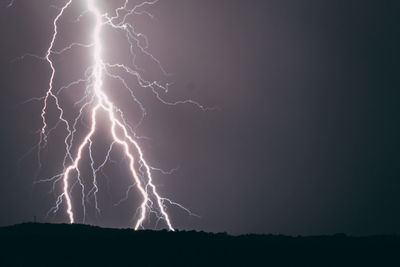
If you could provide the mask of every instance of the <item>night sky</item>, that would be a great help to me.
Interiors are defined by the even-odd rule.
[[[151,164],[164,169],[180,168],[171,175],[154,174],[159,193],[183,205],[201,217],[189,216],[182,210],[170,206],[168,211],[175,228],[233,233],[331,234],[340,232],[359,235],[390,233],[400,233],[400,141],[399,74],[400,6],[398,1],[258,0],[247,1],[225,0],[160,0],[158,4],[145,8],[156,17],[137,16],[132,22],[149,37],[151,51],[173,75],[165,77],[143,58],[138,61],[148,70],[147,75],[173,83],[167,96],[168,100],[193,99],[217,110],[204,112],[192,105],[166,106],[140,88],[138,92],[149,113],[137,132],[150,138],[141,141],[146,158]],[[41,222],[68,222],[63,208],[55,215],[46,218],[46,213],[56,202],[51,183],[33,185],[37,161],[35,152],[19,160],[37,142],[41,119],[39,101],[20,105],[25,99],[44,95],[49,77],[49,66],[44,62],[32,58],[10,62],[25,53],[45,54],[52,32],[52,21],[57,11],[51,5],[59,6],[65,1],[39,0],[16,0],[12,7],[6,8],[8,1],[0,0],[0,86],[2,94],[0,98],[1,137],[0,226],[33,220],[33,215]],[[139,199],[137,192],[131,191],[128,201],[115,208],[113,204],[124,196],[124,189],[129,183],[126,164],[116,152],[114,159],[122,161],[107,167],[110,184],[103,178],[100,204],[104,210],[101,216],[91,215],[88,223],[108,227],[130,227]],[[59,87],[79,77],[91,55],[89,50],[79,50],[57,57],[56,63],[59,67],[54,86]],[[86,40],[90,37],[90,28],[72,22],[83,6],[77,2],[59,23],[62,35],[55,45],[59,50],[71,41]],[[63,154],[62,137],[65,133],[61,128],[49,139],[50,145],[43,152],[43,166],[38,178],[45,178],[61,171]],[[114,94],[132,122],[137,121],[138,108],[124,95],[123,90],[116,89]],[[118,37],[105,32],[108,44],[104,53],[123,59],[126,55]],[[83,94],[78,87],[65,94],[66,105]],[[99,135],[98,142],[108,142],[107,136]],[[78,188],[75,195],[75,205],[79,206]],[[105,152],[99,147],[98,154]]]

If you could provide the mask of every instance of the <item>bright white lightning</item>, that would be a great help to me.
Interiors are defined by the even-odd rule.
[[[57,15],[53,21],[53,34],[48,48],[44,57],[26,54],[46,61],[50,65],[51,72],[49,83],[45,96],[38,98],[33,98],[29,101],[36,100],[43,101],[42,111],[41,111],[42,125],[38,147],[39,169],[41,165],[41,148],[47,144],[48,135],[62,122],[68,133],[64,141],[66,151],[63,163],[64,171],[50,178],[41,180],[39,182],[54,181],[53,190],[56,183],[62,182],[63,191],[57,198],[56,205],[48,212],[55,212],[59,210],[61,203],[65,200],[70,224],[75,222],[71,193],[73,187],[79,184],[82,190],[82,203],[84,214],[83,221],[85,221],[85,202],[89,195],[93,194],[97,211],[100,211],[97,204],[97,174],[110,159],[110,153],[114,145],[120,145],[123,149],[124,155],[128,160],[130,173],[133,183],[126,192],[126,199],[130,190],[134,185],[143,197],[139,209],[140,215],[135,224],[134,229],[143,228],[143,223],[148,213],[156,213],[158,220],[164,220],[169,230],[174,231],[164,202],[180,207],[190,214],[195,215],[181,205],[159,195],[153,181],[151,170],[156,170],[167,173],[146,163],[143,152],[137,141],[138,137],[131,126],[127,122],[121,109],[113,103],[103,89],[103,83],[104,75],[117,80],[129,91],[134,101],[142,109],[142,120],[145,114],[145,110],[143,106],[136,98],[133,91],[122,77],[111,73],[113,69],[117,69],[135,77],[140,87],[150,89],[157,99],[168,105],[172,105],[188,103],[193,104],[204,110],[209,109],[192,100],[169,102],[163,99],[158,91],[168,92],[168,84],[164,86],[155,81],[147,81],[135,70],[141,70],[135,63],[134,59],[133,46],[156,63],[164,73],[166,73],[157,59],[147,51],[147,37],[141,33],[136,32],[134,27],[126,21],[130,15],[147,15],[152,18],[151,14],[146,11],[139,11],[142,6],[155,4],[158,0],[144,2],[131,8],[127,8],[129,0],[125,0],[125,4],[115,10],[115,15],[111,17],[107,14],[102,14],[96,4],[97,0],[75,0],[86,2],[87,10],[78,17],[77,21],[86,14],[90,15],[96,20],[91,35],[91,44],[73,43],[59,51],[54,51],[54,44],[58,34],[58,26],[59,20],[74,0],[68,0],[58,11]],[[54,93],[53,83],[56,71],[51,56],[61,54],[76,47],[92,50],[93,64],[85,73],[85,77],[60,88]],[[104,62],[102,56],[102,47],[101,33],[105,26],[124,32],[130,47],[130,52],[133,59],[133,68],[122,64]],[[109,120],[112,139],[111,144],[104,160],[99,166],[95,167],[91,149],[93,143],[92,138],[96,131],[98,111],[105,111]],[[79,114],[71,124],[64,117],[64,111],[59,102],[58,95],[62,90],[83,83],[87,84],[84,97],[75,104],[83,104],[79,110]],[[89,153],[93,178],[93,187],[85,197],[85,190],[78,165],[82,163],[83,153],[87,148]],[[77,126],[82,117],[87,111],[91,117],[89,131],[78,145],[76,155],[72,155],[71,150],[75,142],[74,138],[77,130]],[[53,99],[59,114],[59,121],[53,128],[49,128],[46,119],[49,100]],[[71,184],[71,175],[75,172],[77,176],[77,181]],[[140,44],[139,38],[144,38],[146,46]],[[139,168],[135,167],[139,163]]]

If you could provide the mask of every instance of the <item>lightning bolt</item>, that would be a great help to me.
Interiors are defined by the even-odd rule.
[[[63,124],[67,133],[64,140],[65,152],[63,163],[63,171],[52,177],[36,181],[36,183],[53,182],[53,191],[58,183],[62,183],[62,192],[57,196],[55,206],[50,209],[49,213],[54,213],[60,210],[62,203],[66,204],[66,212],[70,223],[76,222],[71,194],[74,187],[79,185],[81,187],[83,214],[83,222],[85,222],[86,210],[86,203],[91,195],[94,197],[96,211],[101,212],[96,199],[99,191],[97,176],[108,162],[112,161],[110,154],[114,147],[118,145],[122,148],[124,157],[128,162],[132,185],[128,187],[123,201],[127,200],[129,192],[134,186],[141,195],[142,201],[138,209],[139,215],[134,225],[135,230],[144,228],[144,220],[151,214],[155,214],[159,221],[163,220],[169,230],[174,231],[170,218],[166,210],[166,204],[173,205],[183,209],[191,215],[196,215],[180,204],[160,196],[154,183],[151,171],[159,171],[165,174],[171,173],[151,166],[146,160],[143,151],[138,142],[139,138],[134,129],[139,125],[146,115],[146,110],[143,104],[136,98],[135,93],[123,76],[115,73],[119,71],[135,78],[140,88],[149,89],[158,100],[167,105],[192,104],[205,111],[212,109],[204,106],[190,99],[170,102],[162,98],[162,93],[168,93],[169,84],[163,85],[156,81],[150,81],[142,77],[140,73],[141,69],[136,63],[136,55],[140,53],[156,63],[160,70],[167,75],[159,60],[148,51],[148,39],[144,34],[137,32],[134,26],[128,22],[129,17],[135,15],[143,15],[153,18],[152,14],[142,9],[145,5],[155,5],[159,0],[147,1],[130,7],[129,0],[125,0],[122,6],[115,9],[112,15],[101,13],[96,0],[69,0],[64,2],[63,6],[57,8],[57,14],[53,21],[53,33],[47,50],[44,56],[39,56],[28,54],[21,57],[30,56],[43,60],[50,66],[50,76],[47,90],[44,96],[32,98],[27,101],[42,101],[43,105],[40,114],[42,121],[37,152],[39,171],[42,165],[41,154],[43,148],[48,144],[48,137],[52,131]],[[55,42],[59,34],[58,26],[60,19],[71,6],[74,1],[85,2],[86,10],[78,16],[75,22],[79,22],[83,16],[91,16],[95,21],[91,34],[91,44],[73,43],[57,52],[54,48]],[[85,72],[83,77],[57,89],[53,87],[56,70],[52,57],[65,53],[76,48],[91,50],[93,63]],[[136,127],[132,127],[127,121],[121,108],[112,101],[104,89],[104,82],[105,76],[120,82],[124,88],[128,90],[134,102],[139,106],[142,113],[140,121]],[[128,66],[123,64],[106,62],[103,57],[103,43],[101,36],[105,27],[124,33],[129,46],[132,66]],[[96,166],[92,151],[93,137],[97,130],[99,111],[107,114],[112,139],[104,160]],[[80,105],[78,114],[72,122],[65,118],[64,109],[60,103],[59,96],[62,91],[81,84],[86,84],[84,96],[76,102],[75,106]],[[88,151],[93,180],[91,189],[87,191],[81,174],[80,167],[84,162],[84,151]],[[76,132],[85,114],[90,115],[90,122],[87,126],[88,130],[81,141],[77,142]],[[49,105],[52,100],[58,113],[58,121],[55,126],[50,127],[47,121]],[[71,152],[76,147],[76,153]],[[72,181],[75,176],[77,181]]]

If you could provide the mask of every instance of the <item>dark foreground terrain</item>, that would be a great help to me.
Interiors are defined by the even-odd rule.
[[[128,229],[107,229],[83,225],[50,224],[26,223],[18,225],[0,228],[0,266],[126,266],[367,266],[400,266],[400,236],[390,236],[352,237],[344,235],[300,237],[293,237],[277,235],[245,235],[236,237],[225,234],[217,234],[189,231],[168,232],[164,231],[135,231]]]

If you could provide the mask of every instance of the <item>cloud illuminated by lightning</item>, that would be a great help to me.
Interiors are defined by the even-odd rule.
[[[150,90],[158,100],[167,105],[193,104],[203,110],[209,109],[192,100],[169,102],[162,98],[160,92],[168,92],[168,84],[163,85],[158,82],[144,79],[139,72],[140,68],[135,61],[136,53],[141,53],[157,64],[161,71],[167,75],[159,60],[154,57],[148,50],[148,41],[145,35],[136,31],[134,27],[129,23],[129,17],[133,15],[145,15],[153,18],[152,14],[140,8],[149,5],[155,5],[159,0],[147,1],[129,8],[129,0],[125,0],[124,4],[114,10],[113,15],[101,13],[96,0],[65,0],[63,5],[57,9],[57,14],[53,21],[53,33],[47,50],[44,57],[34,56],[47,62],[50,67],[50,77],[46,93],[43,97],[33,98],[28,101],[39,100],[43,103],[40,115],[42,119],[42,124],[38,146],[38,154],[39,168],[41,168],[41,149],[47,145],[49,133],[61,124],[65,126],[67,134],[64,140],[65,150],[62,172],[50,178],[39,180],[38,183],[53,181],[53,189],[58,182],[62,183],[62,192],[58,195],[55,206],[48,212],[58,212],[63,202],[66,206],[66,210],[70,223],[76,222],[71,195],[72,190],[77,184],[81,187],[83,215],[83,222],[85,222],[86,210],[85,204],[90,194],[94,196],[96,211],[101,212],[97,202],[98,185],[97,176],[107,162],[111,161],[110,154],[114,147],[118,145],[123,149],[123,153],[129,164],[129,172],[132,179],[132,185],[126,190],[126,199],[131,188],[136,187],[141,196],[142,201],[139,207],[139,217],[134,225],[134,229],[144,228],[143,222],[150,213],[157,215],[158,221],[163,220],[169,230],[174,231],[170,218],[166,210],[166,204],[178,206],[193,215],[190,211],[181,205],[166,198],[160,196],[153,181],[152,172],[153,170],[169,173],[149,165],[138,142],[139,138],[133,128],[128,124],[123,112],[116,103],[112,102],[103,87],[104,76],[117,80],[128,90],[133,100],[141,109],[141,121],[146,113],[144,106],[135,96],[134,91],[122,76],[115,74],[116,69],[135,78],[140,87]],[[84,16],[91,16],[95,21],[91,34],[91,44],[72,43],[63,49],[56,51],[54,45],[59,33],[58,28],[59,20],[74,1],[84,2],[87,10],[76,19],[77,23]],[[52,56],[62,54],[77,47],[90,50],[93,63],[85,72],[84,77],[56,90],[53,86],[56,69],[52,60]],[[130,55],[133,59],[132,66],[116,63],[106,62],[103,57],[103,48],[102,33],[105,27],[124,33],[130,48]],[[93,137],[97,130],[99,111],[105,112],[108,118],[109,128],[112,138],[109,148],[102,162],[96,166],[92,151]],[[70,123],[64,116],[64,110],[59,101],[60,92],[78,84],[86,84],[84,97],[74,104],[81,105],[77,117]],[[83,152],[88,150],[93,179],[91,190],[86,190],[81,175],[80,166],[83,160]],[[85,113],[90,116],[88,131],[81,141],[77,142],[76,132],[78,131],[78,125]],[[53,101],[58,111],[58,123],[53,128],[49,127],[47,120],[50,101]],[[75,155],[72,153],[73,147],[77,147]],[[76,181],[72,182],[72,176],[76,177]],[[144,40],[144,46],[140,40]]]

